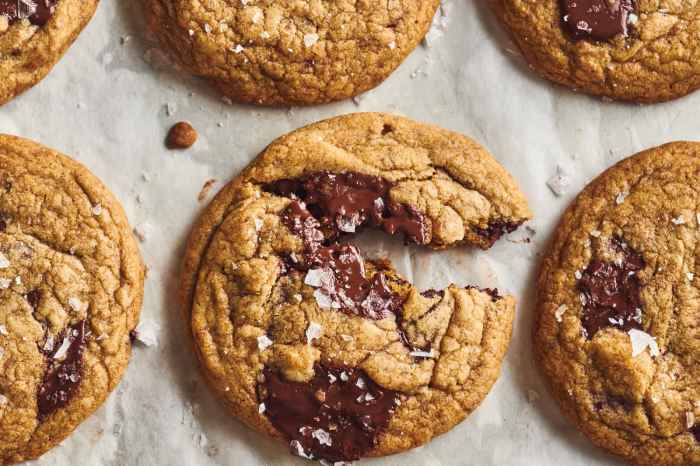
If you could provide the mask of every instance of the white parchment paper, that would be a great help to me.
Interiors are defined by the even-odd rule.
[[[594,448],[563,419],[547,394],[531,359],[530,336],[535,275],[539,255],[564,208],[588,180],[615,162],[642,149],[676,139],[698,139],[700,94],[671,103],[644,107],[603,102],[553,86],[531,75],[482,1],[447,0],[426,45],[419,47],[383,85],[358,100],[311,108],[268,109],[226,104],[201,81],[179,76],[160,64],[159,55],[145,38],[139,0],[105,1],[90,25],[51,74],[37,87],[0,109],[0,131],[30,138],[71,155],[85,164],[111,188],[124,204],[132,224],[143,234],[142,251],[149,270],[143,318],[160,326],[158,347],[137,346],[124,380],[105,405],[62,444],[37,462],[42,465],[205,465],[272,466],[307,464],[288,455],[285,447],[265,439],[229,418],[203,384],[187,341],[176,300],[177,271],[184,240],[195,216],[206,205],[196,200],[205,180],[218,179],[217,189],[276,137],[305,124],[339,114],[357,111],[389,111],[458,131],[477,139],[514,175],[525,192],[537,217],[529,224],[535,233],[519,230],[487,252],[461,249],[436,253],[409,247],[378,234],[361,237],[360,244],[376,254],[388,254],[400,270],[419,287],[444,286],[451,282],[497,287],[517,295],[519,302],[514,338],[500,379],[482,405],[466,422],[422,448],[395,457],[361,462],[371,466],[410,465],[441,466],[473,465],[572,466],[621,464]],[[171,124],[189,119],[200,132],[200,140],[191,150],[176,153],[165,150],[162,140]],[[568,176],[556,197],[546,184],[559,168]]]

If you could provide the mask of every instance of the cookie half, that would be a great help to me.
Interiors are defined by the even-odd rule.
[[[290,2],[222,0],[209,5],[193,0],[148,0],[145,5],[149,29],[159,40],[174,61],[187,71],[210,81],[225,95],[236,101],[266,105],[296,104],[300,105],[322,103],[349,98],[375,87],[391,74],[423,38],[432,21],[440,0],[425,0],[345,2],[322,0],[311,2]]]
[[[0,0],[0,82],[0,106],[43,79],[60,59],[92,17],[98,4],[98,0]]]
[[[181,285],[181,296],[201,364],[208,380],[233,415],[259,431],[287,442],[295,455],[334,462],[385,455],[417,447],[458,424],[484,399],[498,375],[510,338],[515,306],[515,298],[472,287],[420,291],[400,277],[387,261],[366,259],[347,239],[368,226],[399,235],[412,242],[439,249],[466,243],[487,249],[500,235],[517,227],[531,216],[526,201],[509,174],[479,145],[459,134],[385,114],[353,114],[313,124],[274,141],[249,167],[221,191],[196,224],[188,243]]]
[[[36,458],[60,442],[100,405],[119,381],[127,365],[131,347],[129,334],[137,324],[143,296],[144,270],[138,249],[121,206],[99,180],[81,165],[58,153],[25,139],[0,135],[0,465]]]
[[[646,103],[664,101],[684,96],[700,87],[700,8],[695,2],[654,2],[638,0],[550,0],[532,1],[510,0],[491,0],[494,9],[525,57],[531,68],[548,79],[577,90],[614,99]]]
[[[679,142],[651,149],[621,162],[608,170],[588,185],[569,208],[558,227],[539,276],[537,317],[534,331],[535,351],[556,399],[564,412],[595,444],[636,464],[652,466],[687,466],[700,464],[700,391],[700,315],[699,284],[700,196],[695,186],[700,172],[700,144]]]

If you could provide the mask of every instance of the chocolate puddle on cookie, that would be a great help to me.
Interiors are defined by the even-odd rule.
[[[41,26],[45,25],[54,13],[58,0],[0,0],[0,16],[4,16],[8,17],[10,23],[27,18],[30,23],[37,26]]]
[[[562,24],[571,37],[576,40],[589,39],[596,41],[607,41],[619,35],[627,37],[629,33],[630,25],[635,17],[634,13],[636,6],[634,0],[560,0],[562,15]]]
[[[641,255],[629,247],[622,239],[615,237],[610,242],[612,250],[619,254],[619,258],[613,262],[606,262],[595,259],[590,262],[578,281],[577,286],[580,292],[583,305],[582,323],[586,332],[586,336],[590,339],[601,329],[607,327],[614,327],[625,331],[642,328],[642,303],[640,294],[641,284],[636,274],[644,267],[644,261]]]
[[[83,355],[86,334],[85,322],[81,321],[67,328],[59,337],[57,341],[48,338],[41,350],[45,355],[47,360],[47,368],[37,394],[38,408],[38,419],[43,420],[59,408],[64,407],[77,392],[82,377]]]
[[[285,381],[274,369],[264,368],[265,381],[260,387],[261,408],[270,420],[288,439],[293,453],[309,459],[323,459],[327,461],[354,461],[363,456],[375,446],[379,435],[387,426],[392,415],[400,403],[399,393],[382,388],[371,380],[362,370],[343,366],[328,366],[317,363],[313,379],[304,383]]]

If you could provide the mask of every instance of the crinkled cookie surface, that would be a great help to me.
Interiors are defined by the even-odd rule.
[[[92,17],[98,4],[98,0],[47,0],[43,3],[26,0],[0,0],[0,77],[0,106],[37,83],[46,76],[63,55]]]
[[[601,7],[603,0],[499,0],[491,0],[491,4],[532,68],[546,78],[577,90],[614,99],[638,102],[657,102],[681,97],[700,87],[700,3],[695,0],[620,0],[609,3],[631,10],[621,15],[625,23],[624,32],[603,40],[594,40],[585,34],[595,27],[587,21],[579,21],[574,35],[565,26],[572,10],[564,10],[569,5],[579,3]]]
[[[219,193],[195,226],[188,245],[181,285],[182,299],[192,330],[196,350],[208,380],[235,416],[261,432],[287,441],[295,455],[343,462],[363,456],[381,456],[415,447],[452,428],[478,406],[496,381],[510,337],[516,301],[495,291],[452,286],[442,291],[420,291],[398,276],[387,261],[366,259],[346,240],[365,227],[381,228],[391,234],[403,234],[407,240],[439,249],[466,243],[486,248],[499,236],[531,217],[525,199],[508,173],[477,144],[456,133],[385,114],[354,114],[327,120],[298,130],[275,141],[246,170]]]
[[[149,28],[177,63],[191,73],[209,79],[224,95],[238,101],[268,105],[321,103],[349,98],[371,89],[383,81],[419,43],[429,27],[440,0],[340,1],[317,0],[311,1],[287,0],[217,0],[206,2],[187,0],[148,0],[145,5]]]
[[[0,135],[0,465],[36,458],[59,443],[101,404],[120,379],[127,365],[131,347],[129,335],[137,323],[143,295],[144,268],[122,208],[107,189],[81,165],[66,157],[28,140]]]
[[[623,161],[606,171],[585,188],[563,217],[541,270],[538,289],[538,314],[534,334],[536,353],[556,399],[564,412],[596,444],[636,464],[648,466],[687,466],[700,464],[700,370],[698,364],[700,353],[700,309],[698,275],[700,235],[700,198],[696,186],[700,171],[700,144],[680,142],[651,149]]]

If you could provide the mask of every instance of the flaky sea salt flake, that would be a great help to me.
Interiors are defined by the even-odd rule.
[[[555,314],[555,318],[557,322],[562,322],[564,313],[568,310],[566,309],[568,309],[566,305],[562,304],[556,309]]]
[[[266,335],[262,335],[257,338],[257,343],[259,351],[264,351],[268,348],[273,345],[273,341]]]
[[[660,351],[655,338],[643,331],[635,329],[631,329],[628,333],[632,346],[632,356],[636,357],[644,352],[647,346],[652,357],[660,356]]]
[[[315,322],[311,321],[306,331],[307,344],[311,344],[313,340],[321,338],[322,332],[322,326]]]

